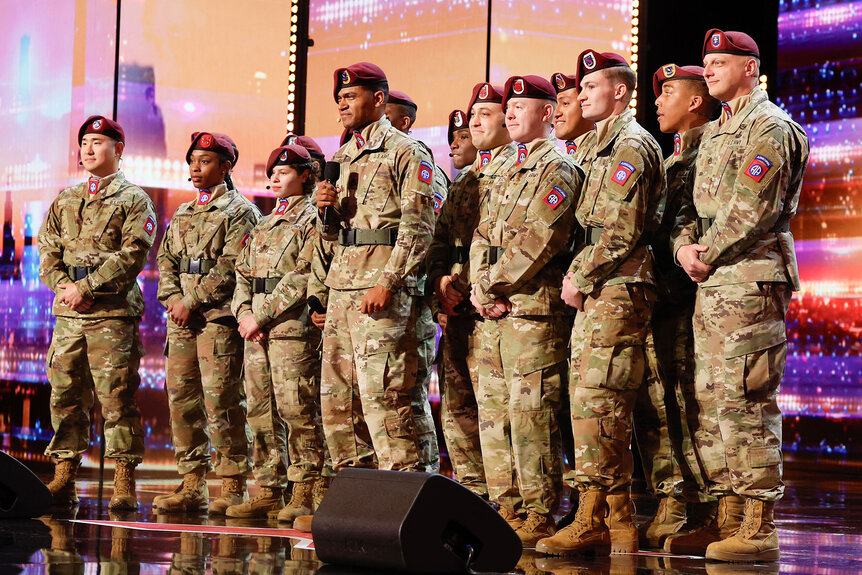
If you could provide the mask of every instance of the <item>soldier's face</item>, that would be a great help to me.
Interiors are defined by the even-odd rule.
[[[755,63],[752,58],[740,55],[717,53],[709,53],[704,58],[704,74],[709,94],[718,100],[727,101],[750,91],[749,83],[748,62]]]
[[[283,165],[274,167],[270,179],[270,187],[273,195],[279,199],[303,194],[303,185],[309,176],[309,170],[303,170],[301,173],[292,166],[286,166]]]
[[[545,132],[553,115],[553,108],[548,109],[547,101],[533,98],[512,98],[507,101],[506,118],[506,127],[512,140],[524,143],[529,142],[545,136]]]
[[[378,110],[385,108],[383,92],[373,92],[369,89],[361,86],[354,86],[340,89],[337,101],[341,122],[344,128],[350,130],[359,129],[370,123],[379,119]]]
[[[83,165],[88,172],[98,177],[104,177],[117,171],[119,159],[123,148],[123,144],[101,134],[85,134],[82,139],[80,152]]]
[[[189,167],[191,180],[195,188],[200,189],[210,189],[224,182],[224,179],[229,170],[230,162],[222,162],[218,154],[214,152],[201,150],[193,150],[190,156],[190,160]]]
[[[583,120],[580,104],[577,98],[578,92],[574,88],[557,93],[557,105],[554,116],[554,127],[556,139],[567,140],[573,139],[582,133],[582,126],[587,125],[585,129],[589,130],[589,123]]]
[[[386,103],[385,114],[394,127],[405,134],[410,130],[410,118],[405,114],[402,106],[398,104]]]
[[[477,154],[477,149],[473,144],[471,134],[469,129],[461,129],[453,132],[453,140],[449,147],[452,155],[454,167],[459,170],[473,163]]]
[[[660,130],[664,133],[672,133],[684,130],[684,121],[689,113],[692,97],[687,85],[693,81],[687,80],[669,80],[662,84],[662,91],[655,102]]]
[[[479,150],[489,150],[508,143],[510,139],[505,126],[505,117],[500,104],[485,102],[474,104],[471,110],[470,129],[473,145]]]
[[[583,118],[593,122],[598,122],[611,116],[616,102],[615,95],[615,85],[607,76],[604,69],[584,76],[581,82],[581,88],[578,95]]]

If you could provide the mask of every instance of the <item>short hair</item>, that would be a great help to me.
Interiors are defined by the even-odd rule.
[[[716,119],[720,112],[721,106],[719,101],[709,94],[708,88],[705,82],[694,80],[686,80],[678,83],[687,85],[690,94],[701,97],[703,102],[701,109],[702,114],[711,120]]]
[[[612,66],[614,67],[604,69],[607,78],[613,83],[622,83],[627,89],[627,98],[630,100],[637,83],[637,74],[628,66]]]
[[[390,104],[398,106],[398,107],[403,115],[409,118],[410,122],[410,128],[415,123],[417,110],[411,106],[407,106],[400,104],[390,102]]]
[[[372,95],[378,91],[382,91],[384,94],[384,101],[388,103],[389,95],[389,86],[387,80],[382,80],[367,84],[365,86],[372,94]]]
[[[309,176],[303,184],[303,194],[309,195],[314,191],[316,184],[321,179],[320,164],[316,159],[312,158],[302,163],[291,166],[300,174],[309,171]]]

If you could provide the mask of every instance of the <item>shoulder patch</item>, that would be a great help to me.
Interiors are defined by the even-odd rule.
[[[561,187],[557,186],[553,186],[551,190],[548,192],[544,198],[544,202],[553,210],[556,210],[564,201],[567,197],[567,195]]]
[[[443,196],[440,192],[436,191],[435,190],[433,200],[433,209],[435,214],[439,214],[445,200]]]
[[[156,222],[152,215],[148,215],[148,216],[144,224],[144,230],[148,235],[152,236],[155,231],[156,226]]]
[[[624,185],[632,174],[635,172],[636,168],[631,164],[625,161],[621,161],[618,166],[614,173],[613,177],[613,181],[620,185]]]
[[[418,176],[419,180],[427,184],[431,184],[433,179],[433,167],[427,162],[423,160],[420,163],[418,171]]]
[[[752,178],[756,182],[760,182],[772,165],[771,161],[763,155],[757,154],[746,169],[745,174]]]
[[[250,231],[246,231],[241,242],[241,246],[244,247],[246,246],[248,239],[250,236]]]

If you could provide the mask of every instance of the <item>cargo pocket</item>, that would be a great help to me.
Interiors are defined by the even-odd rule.
[[[591,342],[581,359],[580,378],[585,387],[619,390],[630,390],[637,389],[643,380],[645,369],[644,347],[646,336],[646,327],[637,325],[626,319],[610,318],[596,327],[591,337]]]
[[[404,327],[381,329],[375,336],[367,338],[365,343],[366,377],[366,394],[379,399],[389,391],[395,395],[405,390],[389,390],[389,373],[393,370],[404,369],[403,360],[399,366],[398,358],[396,354],[400,343],[406,332]],[[396,397],[392,397],[393,403],[394,406]]]
[[[725,338],[725,358],[727,366],[725,386],[725,393],[738,395],[737,399],[744,397],[749,400],[762,401],[777,393],[783,376],[786,357],[786,327],[781,319],[772,319],[738,329]]]
[[[415,438],[415,427],[412,409],[409,405],[397,409],[397,415],[390,416],[385,418],[384,423],[388,437],[394,439]]]
[[[546,394],[553,396],[548,400],[558,403],[565,370],[564,363],[568,356],[568,349],[562,345],[560,350],[555,350],[532,357],[525,355],[520,357],[517,363],[517,368],[520,375],[521,384],[518,393],[518,404],[520,412],[538,411],[543,409],[543,399]],[[551,378],[556,378],[557,382],[552,382]]]

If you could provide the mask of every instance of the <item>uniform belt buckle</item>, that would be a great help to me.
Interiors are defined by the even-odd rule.
[[[189,259],[189,269],[188,273],[193,274],[201,274],[201,259]]]

